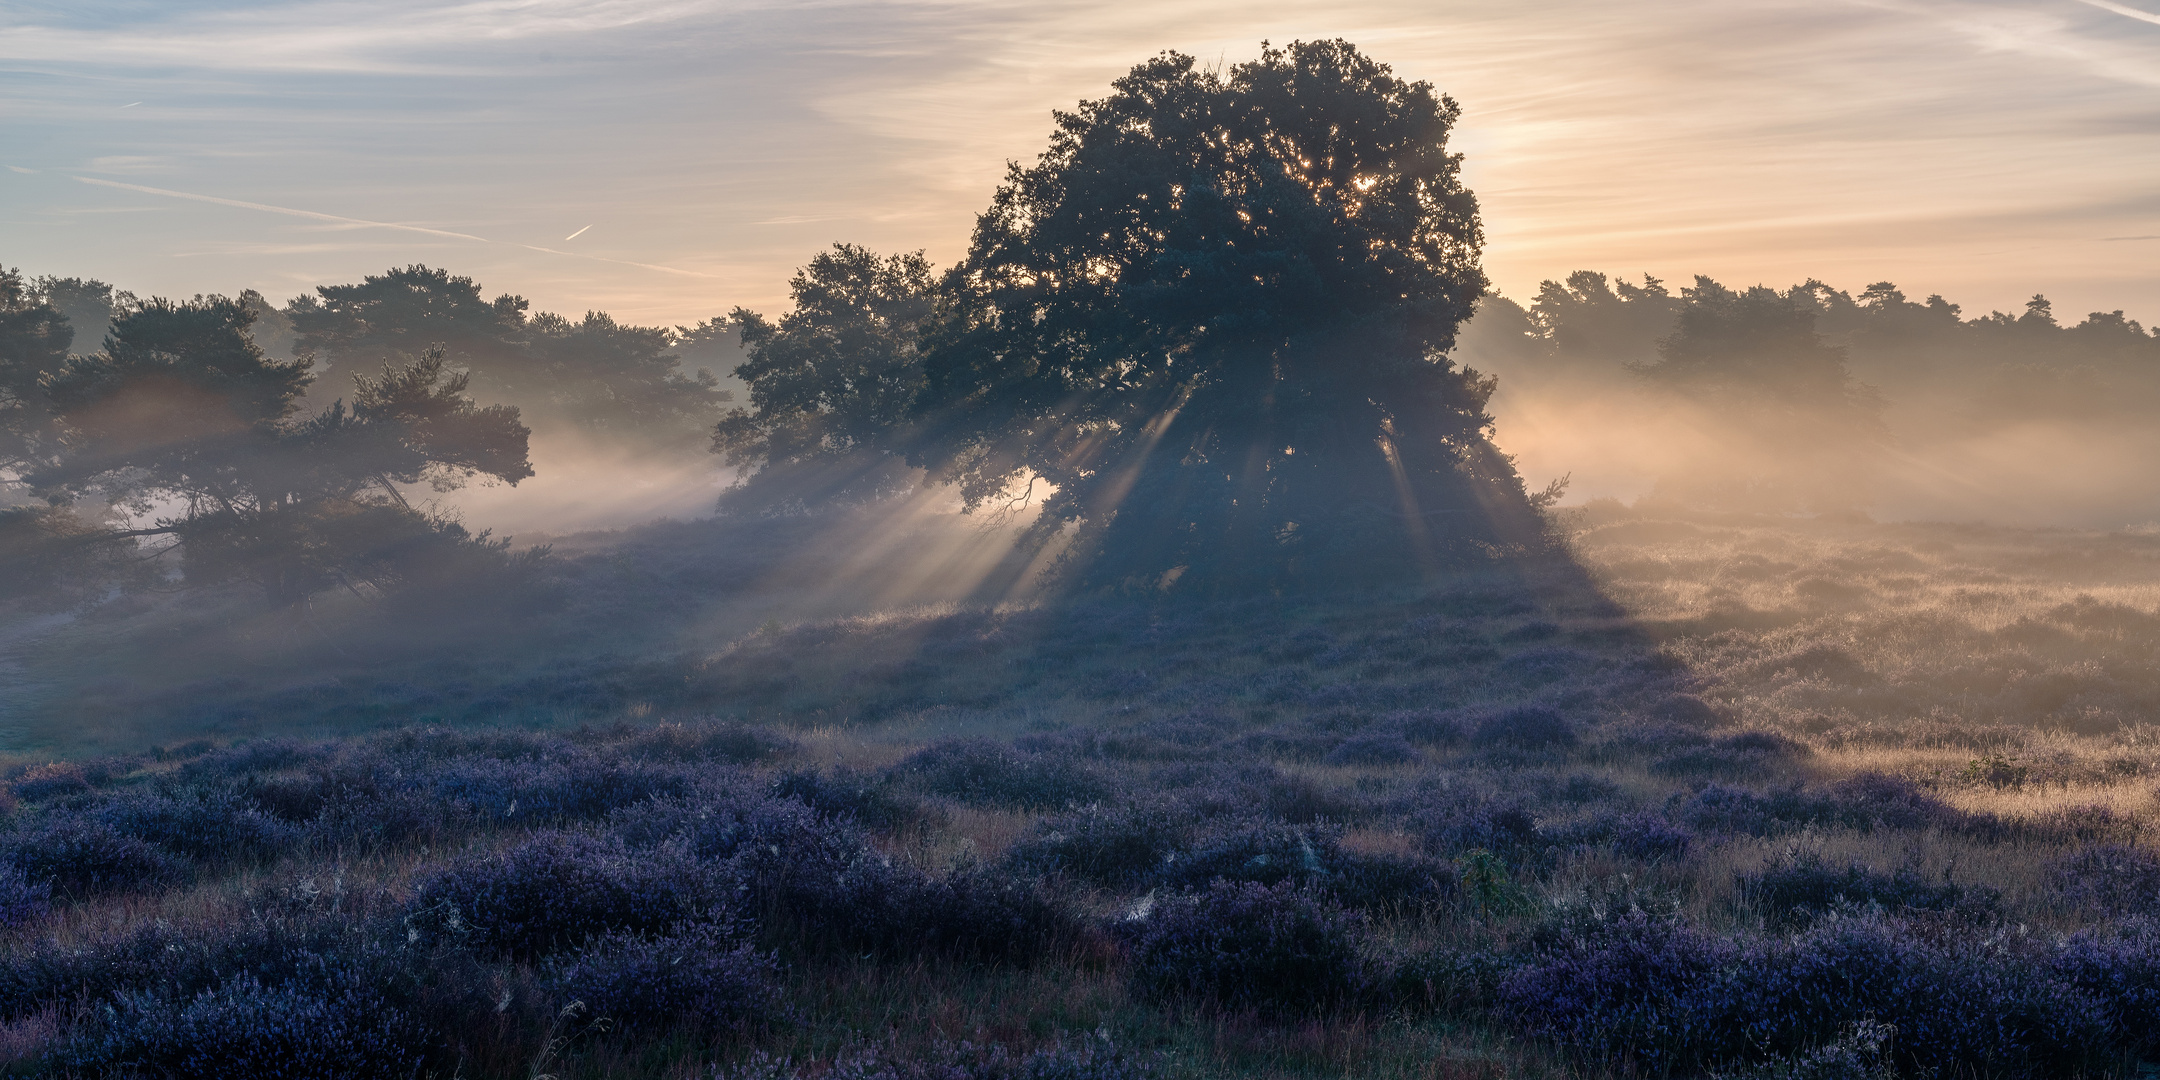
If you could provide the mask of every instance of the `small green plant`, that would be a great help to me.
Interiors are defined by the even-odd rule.
[[[1523,888],[1512,880],[1505,861],[1491,851],[1481,848],[1475,848],[1465,852],[1456,860],[1464,902],[1482,918],[1487,918],[1525,913],[1533,908],[1533,902]]]

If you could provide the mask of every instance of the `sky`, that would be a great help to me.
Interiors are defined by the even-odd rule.
[[[223,2],[204,0],[0,0],[0,262],[36,274],[97,277],[147,296],[259,290],[274,300],[415,261],[448,268],[552,311],[600,309],[642,324],[685,324],[741,306],[780,311],[791,269],[836,240],[954,261],[1007,164],[1041,151],[1055,110],[1103,93],[1111,79],[1165,48],[1230,65],[1254,57],[1262,40],[1339,37],[1459,100],[1466,181],[1482,197],[1489,277],[1515,299],[1575,269],[1786,286],[1813,276],[1854,292],[1881,279],[1982,312],[2048,293],[2061,315],[2116,309],[2160,323],[2160,1],[2145,0],[1562,0],[1538,5],[1497,0],[1117,0],[1113,2],[618,0]]]

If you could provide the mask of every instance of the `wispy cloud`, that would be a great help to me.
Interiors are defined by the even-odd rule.
[[[320,221],[349,227],[393,230],[486,244],[501,244],[530,251],[635,267],[670,274],[694,277],[711,277],[707,274],[666,266],[636,262],[493,239],[467,233],[401,223],[367,220],[306,210],[124,183],[88,177],[74,177],[82,183],[166,197]]]
[[[2106,0],[2081,0],[2084,4],[2131,18],[2155,24],[2160,24],[2160,15]]]
[[[2046,291],[2068,307],[2131,308],[2160,293],[2160,274],[2139,244],[2092,242],[2147,233],[2160,211],[2153,89],[2160,84],[2160,41],[2138,0],[1551,0],[1535,7],[1496,0],[884,0],[301,0],[285,3],[200,0],[153,5],[82,0],[70,5],[0,5],[0,145],[38,146],[40,162],[93,162],[60,175],[10,177],[10,261],[100,275],[141,291],[195,292],[355,279],[399,260],[369,243],[325,243],[321,232],[368,233],[550,306],[677,323],[739,304],[781,305],[790,270],[834,239],[954,260],[1007,163],[1040,152],[1051,117],[1164,47],[1230,65],[1251,58],[1259,41],[1340,36],[1455,95],[1466,111],[1455,141],[1485,210],[1490,275],[1512,296],[1579,267],[1787,282],[1815,274],[1841,284],[1890,279],[1982,309]],[[64,175],[157,180],[160,200],[245,190],[259,223],[177,212],[132,231],[65,215],[99,199]],[[609,230],[563,235],[560,226],[605,206]],[[183,273],[154,256],[193,253]],[[640,259],[585,255],[587,246]]]

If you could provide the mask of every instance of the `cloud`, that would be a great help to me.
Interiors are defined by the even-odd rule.
[[[2105,0],[2079,0],[2090,6],[2149,23],[2160,24],[2160,15]]]
[[[306,210],[183,192],[85,177],[75,177],[78,182],[172,198],[327,222],[337,226],[393,230],[486,244],[505,244],[531,251],[630,266],[670,274],[697,277],[711,277],[704,273],[676,268],[496,240],[465,233],[407,224],[359,219]]]
[[[253,193],[266,207],[334,207],[344,213],[307,219],[268,210],[256,225],[175,213],[150,232],[11,226],[10,257],[175,293],[353,280],[385,263],[373,246],[321,249],[288,234],[304,229],[366,230],[448,245],[457,271],[563,311],[606,306],[621,317],[673,324],[741,304],[779,307],[791,269],[835,239],[954,260],[1008,161],[1032,159],[1051,130],[1050,111],[1100,94],[1132,64],[1168,47],[1227,65],[1251,59],[1259,41],[1341,36],[1457,97],[1466,113],[1454,140],[1485,210],[1488,272],[1512,296],[1583,265],[1739,280],[1899,281],[1976,307],[2014,305],[2037,290],[2099,310],[2149,303],[2160,277],[2130,246],[2091,242],[2150,231],[2160,152],[2150,138],[2160,36],[2089,0],[1639,0],[1554,0],[1534,7],[1493,0],[1186,0],[913,0],[795,3],[736,0],[326,0],[272,4],[201,0],[118,7],[86,2],[0,12],[0,89],[15,103],[0,136],[55,160],[98,160],[102,176],[156,172],[167,191]],[[609,262],[554,248],[564,225],[606,206],[606,248],[638,259]],[[49,221],[85,200],[79,184],[22,182],[10,202]],[[156,255],[217,252],[223,242],[264,245],[262,253],[170,269]],[[159,105],[153,118],[111,105],[140,98]]]

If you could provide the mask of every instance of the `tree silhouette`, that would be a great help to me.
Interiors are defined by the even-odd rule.
[[[1014,166],[978,223],[967,257],[946,277],[940,313],[924,344],[916,459],[957,485],[970,508],[1012,499],[1031,477],[1051,485],[1035,539],[1046,544],[1072,526],[1069,566],[1084,583],[1151,588],[1174,581],[1216,587],[1400,574],[1494,544],[1533,541],[1538,521],[1509,460],[1488,441],[1491,383],[1444,357],[1484,288],[1477,207],[1445,142],[1460,110],[1425,83],[1404,81],[1342,40],[1264,47],[1259,59],[1218,74],[1172,52],[1136,67],[1105,97],[1058,116],[1050,147],[1032,167]]]
[[[465,396],[465,376],[446,372],[441,351],[356,381],[353,408],[339,401],[312,417],[300,414],[300,401],[312,381],[310,360],[281,361],[265,356],[248,334],[255,313],[241,300],[201,296],[189,303],[152,299],[119,312],[101,353],[74,357],[41,379],[35,404],[54,432],[53,449],[22,477],[50,506],[36,518],[19,515],[5,529],[29,561],[61,566],[63,554],[151,538],[169,539],[190,584],[251,580],[276,604],[294,604],[328,585],[395,587],[430,559],[465,559],[464,547],[501,551],[449,522],[409,507],[395,485],[427,481],[446,491],[480,475],[512,484],[533,474],[525,455],[528,433],[512,407],[480,407]],[[109,518],[107,507],[153,524],[127,528]],[[29,550],[39,533],[48,541],[43,556]]]
[[[937,284],[921,252],[882,258],[861,247],[840,244],[812,259],[790,282],[794,308],[776,324],[747,309],[737,309],[729,319],[739,330],[748,358],[734,373],[748,385],[752,410],[734,409],[715,427],[713,449],[755,482],[749,496],[763,504],[874,498],[905,486],[912,429],[908,416],[922,385],[919,336],[932,308]]]
[[[480,392],[517,403],[526,410],[615,440],[649,443],[694,440],[708,428],[730,397],[710,371],[684,371],[674,348],[679,334],[668,329],[620,324],[604,312],[587,312],[580,321],[545,312],[527,317],[527,300],[507,293],[487,301],[475,280],[421,264],[368,276],[358,284],[318,287],[315,295],[295,298],[285,311],[295,333],[295,349],[340,364],[372,365],[385,357],[415,358],[432,348],[441,349],[450,367],[469,372]]]

